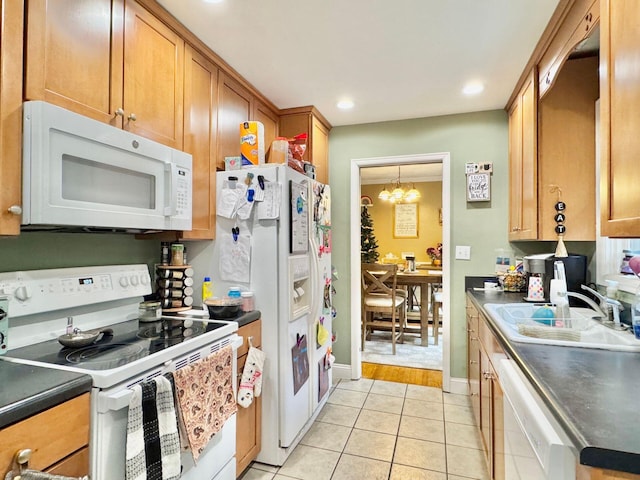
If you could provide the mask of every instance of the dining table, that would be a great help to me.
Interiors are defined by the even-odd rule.
[[[433,267],[426,269],[418,269],[414,271],[405,270],[397,273],[396,280],[396,284],[408,287],[408,294],[412,297],[414,291],[416,287],[420,287],[420,324],[421,346],[428,346],[428,329],[429,301],[431,290],[434,284],[442,284],[442,269],[437,267]],[[433,312],[434,338],[437,334],[439,321],[439,315],[438,308],[433,308]]]

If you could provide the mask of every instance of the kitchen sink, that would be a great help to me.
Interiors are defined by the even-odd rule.
[[[537,311],[541,308],[549,308],[555,313],[555,307],[544,307],[538,304],[515,303],[507,304],[497,304],[487,303],[484,307],[504,335],[511,341],[516,342],[611,350],[618,351],[640,352],[640,342],[630,331],[616,330],[603,325],[600,321],[592,318],[597,314],[592,309],[572,307],[569,321],[552,319],[550,315],[542,315],[550,311]]]

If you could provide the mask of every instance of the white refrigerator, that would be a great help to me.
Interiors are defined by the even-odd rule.
[[[261,311],[262,327],[262,348],[266,356],[263,371],[262,404],[262,446],[257,461],[273,465],[282,465],[326,401],[332,380],[331,371],[332,319],[334,312],[332,305],[331,226],[329,186],[320,183],[284,165],[266,165],[217,173],[217,214],[216,237],[213,255],[214,288],[219,296],[233,286],[255,293],[255,308]]]

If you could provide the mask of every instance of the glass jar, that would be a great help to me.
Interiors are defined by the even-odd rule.
[[[139,317],[138,317],[140,321],[158,321],[161,317],[162,311],[161,306],[161,302],[157,301],[143,301],[145,302],[140,302],[138,312]]]
[[[509,271],[500,277],[502,282],[503,290],[506,292],[524,292],[526,287],[526,280],[524,274],[520,272],[514,271]]]
[[[242,311],[246,313],[246,312],[250,312],[254,310],[255,308],[254,296],[253,292],[243,292],[241,293],[242,303]]]

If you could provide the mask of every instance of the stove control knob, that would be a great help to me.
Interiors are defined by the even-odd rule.
[[[141,277],[141,284],[146,286],[147,285],[150,283],[150,279],[148,275],[146,274],[142,274]]]
[[[28,286],[24,285],[23,286],[19,286],[14,292],[14,294],[15,298],[22,302],[27,301],[32,296],[32,292],[30,288]]]
[[[134,275],[133,274],[130,278],[130,282],[132,286],[136,287],[139,283],[138,277]]]
[[[124,276],[119,278],[119,284],[122,286],[120,287],[126,288],[129,286],[129,282],[127,277]]]
[[[5,310],[1,308],[0,309],[0,320],[4,319],[5,317],[6,319],[7,314]]]

